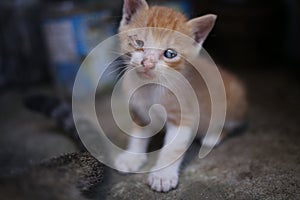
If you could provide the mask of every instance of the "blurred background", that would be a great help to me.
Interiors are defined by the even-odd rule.
[[[63,86],[65,90],[70,91],[72,86],[72,81],[81,62],[91,49],[104,39],[116,33],[121,16],[122,1],[85,0],[1,0],[0,5],[0,91],[10,88],[25,88],[39,83]],[[271,70],[278,67],[284,67],[292,70],[299,69],[299,59],[300,11],[299,0],[278,0],[274,1],[268,0],[263,1],[253,0],[179,0],[167,1],[149,0],[149,4],[156,4],[174,7],[182,11],[189,17],[194,17],[213,12],[219,16],[216,26],[204,45],[216,62],[228,68],[265,68]]]
[[[152,0],[148,0],[148,4],[164,5],[178,9],[191,18],[210,13],[218,15],[216,26],[205,42],[204,47],[216,63],[237,74],[246,86],[250,103],[249,118],[249,126],[245,134],[228,140],[211,152],[210,156],[202,160],[197,159],[198,146],[193,146],[189,161],[182,173],[181,184],[175,192],[168,193],[170,199],[196,199],[207,198],[208,193],[221,195],[213,199],[233,198],[238,199],[299,199],[300,171],[300,139],[299,135],[300,105],[300,49],[300,0]],[[26,109],[24,105],[24,98],[31,94],[48,93],[55,97],[70,99],[74,78],[83,60],[95,46],[112,35],[116,34],[121,16],[123,0],[0,0],[0,178],[16,173],[33,164],[63,153],[78,151],[78,147],[54,122]],[[132,193],[151,196],[156,199],[166,199],[163,195],[154,194],[146,185],[134,185],[144,180],[142,175],[122,176],[114,171],[100,192],[109,199],[132,199]],[[106,96],[101,94],[97,101],[97,106],[113,138],[120,140],[119,129],[111,126],[110,103]],[[95,70],[102,70],[100,65],[87,71],[87,85],[95,81]],[[104,81],[108,86],[112,84],[116,77]],[[141,196],[142,199],[152,199],[147,196]]]

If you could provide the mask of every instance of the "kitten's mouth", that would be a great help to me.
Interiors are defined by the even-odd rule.
[[[142,77],[147,79],[151,79],[154,78],[154,73],[150,70],[146,70],[142,68],[141,69],[137,69],[136,71],[138,75]]]
[[[149,71],[146,71],[142,72],[137,72],[139,75],[145,78],[150,79],[154,77],[154,74]]]

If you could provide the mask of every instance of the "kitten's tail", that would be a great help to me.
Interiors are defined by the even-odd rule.
[[[74,140],[80,149],[81,150],[86,150],[80,139],[75,126],[73,117],[71,107],[68,103],[58,98],[54,97],[47,96],[42,94],[38,94],[36,95],[31,95],[26,98],[25,97],[24,103],[27,108],[33,111],[35,111],[44,115],[55,121],[59,127],[63,129],[63,130],[68,136]]]

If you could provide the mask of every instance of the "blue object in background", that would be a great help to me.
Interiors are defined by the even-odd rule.
[[[64,96],[70,96],[72,93],[73,85],[76,75],[81,63],[91,50],[99,43],[113,34],[113,27],[105,21],[110,17],[110,12],[104,10],[102,11],[70,15],[68,16],[56,17],[43,20],[42,24],[47,45],[51,66],[51,70],[53,78],[58,89],[62,94]],[[92,70],[88,72],[86,82],[87,86],[93,81],[93,72]]]

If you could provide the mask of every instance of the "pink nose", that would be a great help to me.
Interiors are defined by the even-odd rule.
[[[144,69],[149,70],[154,68],[155,67],[155,63],[153,59],[151,58],[144,58],[141,63],[143,65]]]

